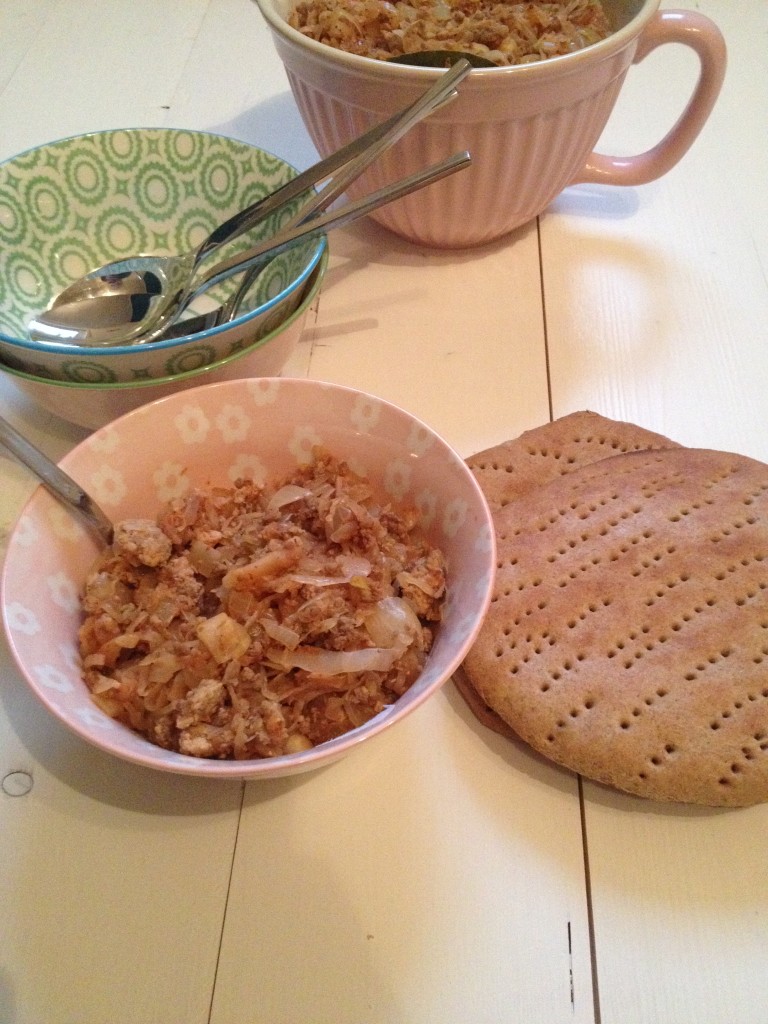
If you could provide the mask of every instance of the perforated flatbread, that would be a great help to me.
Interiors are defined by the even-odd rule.
[[[521,497],[531,490],[589,463],[625,452],[680,446],[669,438],[630,423],[612,420],[590,411],[579,411],[528,431],[516,438],[475,454],[466,460],[477,479],[493,511]]]
[[[672,448],[616,455],[577,469],[505,506],[496,515],[499,562],[492,605],[478,639],[464,664],[468,679],[483,701],[524,740],[545,756],[592,779],[644,797],[709,805],[741,806],[768,800],[768,466],[742,456],[704,450]]]
[[[535,489],[588,464],[620,453],[680,446],[674,440],[629,422],[613,420],[591,411],[578,411],[532,429],[515,438],[475,454],[466,460],[483,490],[493,513]],[[472,712],[483,725],[506,737],[514,735],[511,729],[477,694],[463,670],[459,669],[453,676],[454,684]]]

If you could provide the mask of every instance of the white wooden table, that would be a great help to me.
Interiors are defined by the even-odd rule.
[[[406,722],[342,763],[299,779],[241,786],[160,775],[110,759],[69,734],[26,692],[2,644],[0,658],[0,1024],[757,1024],[768,1023],[768,806],[724,812],[648,804],[580,780],[486,731],[469,715],[451,684]],[[328,277],[289,371],[364,388],[417,412],[466,455],[560,415],[585,407],[665,433],[686,444],[734,450],[768,461],[768,5],[762,0],[701,0],[694,5],[720,24],[732,55],[723,93],[709,124],[682,163],[661,181],[638,189],[571,188],[540,220],[501,242],[462,255],[417,249],[371,223],[333,233]],[[266,30],[249,0],[1,0],[0,5],[0,158],[65,135],[117,126],[164,125],[214,130],[262,145],[301,167],[316,159]],[[632,71],[600,148],[629,153],[654,142],[676,115],[695,71],[686,54],[667,47]],[[84,433],[28,404],[8,378],[0,380],[1,411],[54,457],[61,457]],[[0,455],[0,532],[5,533],[36,484],[22,468]]]

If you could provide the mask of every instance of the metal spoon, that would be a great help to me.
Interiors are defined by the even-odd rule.
[[[45,343],[87,345],[129,344],[147,341],[198,294],[224,279],[209,272],[195,284],[195,270],[201,258],[195,253],[180,257],[136,257],[109,265],[106,282],[99,271],[71,285],[42,313],[32,318],[27,326],[30,339]],[[468,63],[461,61],[455,64],[415,101],[398,114],[340,152],[355,151],[354,157],[346,160],[337,176],[303,206],[284,231],[302,224],[333,202],[383,151],[391,146],[415,124],[455,96],[454,86],[472,69]],[[264,201],[272,211],[285,202],[287,188],[292,198],[297,194],[296,182],[301,176]],[[328,176],[317,172],[331,161],[338,167],[340,154],[335,155],[305,173],[303,192],[313,183]],[[244,228],[237,214],[216,233],[226,230],[226,240]],[[252,206],[247,212],[249,225],[264,215],[264,206],[260,205],[258,218]],[[231,258],[233,267],[241,261],[239,254]],[[212,251],[207,242],[203,256]],[[238,220],[238,228],[227,227]]]
[[[19,433],[4,419],[0,416],[0,443],[23,464],[28,467],[55,496],[84,519],[88,526],[104,544],[111,544],[113,537],[113,525],[101,508],[72,478],[41,451]]]
[[[387,62],[416,66],[447,68],[463,58],[473,67],[478,68],[497,67],[494,62],[478,55],[461,51],[447,50],[425,50],[387,58]]]

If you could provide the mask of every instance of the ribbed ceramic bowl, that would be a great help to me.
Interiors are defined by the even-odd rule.
[[[52,380],[35,376],[0,365],[0,370],[11,376],[19,390],[43,408],[78,426],[93,430],[138,407],[176,392],[227,380],[252,377],[266,377],[279,375],[299,341],[310,309],[321,288],[328,261],[326,250],[299,295],[299,305],[295,311],[262,338],[209,365],[156,380],[139,380],[128,383],[83,383]]]
[[[163,128],[140,128],[91,133],[40,146],[0,164],[0,361],[27,373],[78,383],[113,383],[165,378],[213,363],[268,334],[297,307],[306,281],[326,248],[325,238],[306,241],[276,257],[262,272],[243,301],[241,314],[219,331],[148,344],[99,348],[43,344],[30,340],[25,324],[72,281],[111,261],[141,254],[181,254],[194,249],[219,224],[296,175],[293,167],[264,150],[215,134]],[[274,233],[299,206],[298,200],[206,260],[205,267]],[[207,309],[224,301],[236,285],[236,277],[197,299],[198,308]]]
[[[458,86],[458,97],[414,128],[348,189],[355,196],[459,151],[470,150],[472,167],[371,214],[377,221],[409,240],[433,247],[464,247],[491,241],[536,218],[567,185],[582,182],[633,186],[661,176],[682,157],[702,127],[718,95],[725,69],[725,49],[721,34],[708,18],[691,11],[658,11],[659,0],[603,0],[615,31],[608,38],[567,55],[517,66],[476,69]],[[267,22],[304,122],[319,152],[324,156],[413,100],[442,73],[439,69],[394,64],[344,52],[309,38],[287,24],[295,0],[255,0]],[[638,156],[616,158],[592,153],[611,112],[629,67],[659,45],[675,42],[695,49],[703,73],[680,120],[656,147]]]
[[[477,633],[489,603],[495,566],[495,546],[490,512],[477,483],[462,458],[424,422],[381,399],[352,389],[308,380],[270,378],[227,382],[173,395],[137,409],[88,437],[61,464],[102,506],[114,522],[126,517],[153,516],[161,504],[197,485],[230,486],[241,476],[279,480],[308,458],[317,443],[365,474],[384,499],[416,504],[427,535],[446,555],[448,591],[443,618],[423,671],[406,693],[372,720],[341,737],[302,753],[261,760],[239,761],[205,760],[164,750],[111,719],[93,703],[79,671],[77,648],[81,587],[98,548],[88,532],[42,486],[32,497],[9,536],[2,581],[2,616],[18,672],[45,706],[78,736],[117,757],[155,769],[219,779],[276,777],[307,771],[340,758],[403,719],[435,693],[460,664]],[[162,445],[146,443],[161,437]]]

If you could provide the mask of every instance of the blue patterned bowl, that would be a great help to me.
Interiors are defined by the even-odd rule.
[[[256,280],[241,308],[244,312],[223,330],[156,343],[103,348],[42,345],[29,339],[25,326],[31,315],[41,311],[68,283],[113,260],[144,253],[175,254],[193,250],[218,224],[296,175],[294,167],[254,146],[210,133],[161,128],[110,130],[69,138],[35,148],[0,164],[0,360],[12,368],[42,377],[79,383],[116,383],[158,379],[198,369],[241,350],[274,330],[299,305],[305,284],[326,248],[326,238],[308,240],[274,259]],[[273,234],[298,208],[298,200],[211,258],[215,261]],[[198,300],[198,309],[205,310],[224,301],[236,284],[236,279],[223,283]]]

